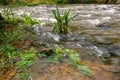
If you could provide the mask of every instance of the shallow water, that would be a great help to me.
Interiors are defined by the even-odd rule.
[[[16,15],[20,16],[25,13],[24,12],[28,14],[32,17],[36,19],[41,20],[41,25],[35,25],[31,27],[33,27],[36,34],[36,40],[40,41],[47,44],[50,47],[55,47],[56,45],[61,47],[64,48],[68,48],[76,50],[77,52],[81,54],[81,58],[84,60],[87,60],[95,62],[97,61],[100,65],[102,61],[102,63],[112,65],[116,67],[119,67],[118,71],[120,74],[120,68],[119,66],[120,64],[120,5],[103,5],[89,4],[85,5],[81,4],[74,4],[76,5],[70,4],[72,5],[41,5],[33,7],[18,7],[12,8]],[[70,31],[67,33],[69,34],[61,34],[53,33],[52,31],[52,27],[51,27],[54,22],[56,22],[53,15],[52,14],[52,10],[56,9],[57,6],[62,14],[66,10],[70,9],[71,13],[70,15],[79,14],[75,19],[70,22]],[[0,8],[1,11],[3,9],[1,8]],[[99,79],[102,80],[106,80],[104,79]],[[110,70],[111,69],[107,70],[110,71]],[[100,58],[100,62],[99,60]]]
[[[93,53],[98,55],[99,56],[107,55],[108,57],[112,57],[110,53],[114,53],[118,55],[120,55],[120,50],[119,52],[120,44],[119,46],[120,42],[120,22],[120,5],[103,5],[89,4],[85,5],[81,4],[74,4],[76,5],[70,4],[72,5],[41,5],[33,7],[17,7],[11,8],[17,16],[22,16],[22,14],[26,13],[32,17],[36,19],[41,20],[41,24],[40,26],[36,25],[33,26],[38,38],[42,41],[46,43],[50,43],[48,44],[54,46],[53,44],[58,45],[62,47],[69,48],[77,49],[78,50],[80,49],[85,50],[86,54],[87,53],[90,51],[91,55]],[[70,32],[66,35],[62,34],[52,33],[52,27],[51,27],[54,22],[57,22],[52,14],[52,10],[53,10],[57,9],[55,8],[58,7],[60,11],[61,14],[65,11],[69,9],[70,9],[71,13],[70,15],[79,14],[75,19],[70,22],[70,27],[71,25]],[[113,46],[117,46],[118,48],[116,53],[116,50],[111,48]],[[0,12],[2,9],[4,8],[0,8]],[[119,61],[118,65],[120,63]],[[109,49],[110,47],[110,51]]]

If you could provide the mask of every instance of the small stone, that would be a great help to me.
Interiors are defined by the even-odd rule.
[[[111,63],[116,65],[120,65],[120,59],[116,58],[111,58]]]
[[[112,66],[108,65],[110,66],[103,66],[101,67],[108,71],[113,72],[115,72],[120,73],[120,67],[111,65]]]
[[[38,47],[42,44],[41,41],[36,41],[32,42],[32,45]]]
[[[53,54],[53,50],[50,48],[45,48],[41,50],[40,53],[43,54],[44,54],[48,56],[52,56]]]
[[[119,57],[120,57],[120,50],[114,50],[116,51],[111,51],[108,53],[112,54],[110,55],[116,57],[114,56]]]
[[[95,36],[95,42],[105,44],[109,44],[113,42],[106,40],[106,37],[104,36]]]

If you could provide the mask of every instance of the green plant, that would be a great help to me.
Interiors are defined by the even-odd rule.
[[[21,6],[25,6],[30,4],[24,1],[17,1],[12,5]]]
[[[15,66],[14,63],[16,62],[15,59],[17,59],[19,55],[19,52],[18,54],[17,49],[9,45],[3,45],[0,47],[0,51],[1,55],[0,53],[3,69],[4,67],[8,67],[7,68]]]
[[[71,64],[77,68],[79,70],[81,70],[79,71],[86,75],[91,76],[92,75],[90,69],[82,63],[80,58],[79,54],[75,53],[73,50],[65,49],[65,54],[66,52],[68,56]]]
[[[17,30],[8,31],[2,32],[0,32],[0,39],[1,43],[5,43],[4,44],[8,43],[12,43],[14,41],[18,41],[22,39],[23,37],[23,32],[19,30],[15,29]]]
[[[16,67],[17,67],[19,71],[19,75],[18,76],[20,80],[32,80],[32,79],[31,75],[30,75],[28,70],[30,66],[31,67],[34,63],[34,58],[36,57],[35,52],[36,54],[36,50],[35,49],[31,49],[21,54],[20,55],[21,60],[16,63]]]
[[[57,9],[52,11],[52,12],[54,16],[57,21],[53,26],[53,32],[63,33],[67,33],[68,31],[69,25],[68,25],[70,21],[71,20],[77,16],[79,15],[77,14],[71,17],[69,17],[70,13],[70,10],[64,12],[63,16],[59,14],[61,13],[59,12],[58,8],[55,8]]]
[[[35,49],[31,49],[23,53],[19,52],[18,49],[15,48],[10,45],[2,45],[0,48],[0,69],[6,69],[7,68],[8,69],[12,67],[16,67],[19,73],[18,72],[19,75],[18,76],[20,80],[32,80],[32,78],[27,70],[30,69],[28,68],[34,64],[33,58],[34,59],[36,55],[34,54],[36,53]]]
[[[53,51],[53,56],[52,56],[49,58],[51,62],[59,62],[61,59],[63,55],[61,54],[62,50],[61,48],[55,48]]]
[[[32,66],[34,62],[33,61],[34,57],[35,59],[35,55],[36,51],[33,49],[30,50],[25,52],[26,53],[21,54],[20,58],[21,56],[21,61],[17,62],[17,67],[20,69],[24,69],[25,67],[25,69],[31,66],[31,64]]]
[[[5,8],[2,12],[1,14],[4,19],[4,22],[12,24],[17,24],[19,20],[20,19],[16,16],[15,15],[11,9]]]
[[[17,76],[19,76],[19,80],[32,80],[32,76],[28,73],[25,72],[21,73]]]
[[[4,20],[3,24],[4,23],[15,24],[17,24],[21,22],[27,25],[31,26],[35,24],[40,24],[40,21],[38,20],[36,20],[32,18],[28,15],[24,13],[22,19],[16,16],[15,16],[14,12],[10,9],[6,8],[2,11],[1,16],[1,18],[5,19]]]
[[[16,49],[13,47],[9,45],[2,45],[0,50],[7,55],[8,58],[11,58],[17,54]]]
[[[50,61],[53,62],[58,62],[64,60],[63,57],[65,57],[69,60],[70,64],[74,66],[76,68],[81,72],[86,75],[91,76],[91,72],[89,68],[82,63],[80,58],[79,54],[75,53],[73,50],[67,49],[56,48],[54,49],[53,50],[53,56],[50,57]]]
[[[2,27],[0,25],[0,71],[1,69],[5,69],[7,70],[14,67],[16,69],[17,69],[20,75],[20,80],[23,80],[23,76],[24,78],[24,80],[28,80],[32,80],[31,76],[29,75],[28,68],[34,64],[34,60],[36,51],[33,49],[32,49],[25,51],[21,51],[17,49],[10,45],[14,45],[13,43],[17,41],[17,42],[24,39],[24,35],[23,37],[24,31],[23,26],[19,26],[18,28],[17,24],[18,22],[27,24],[25,21],[25,20],[28,21],[28,24],[33,25],[33,24],[37,24],[40,22],[36,20],[35,20],[30,17],[26,15],[23,19],[21,17],[21,19],[15,16],[13,12],[9,9],[8,10],[7,8],[3,10],[1,14],[0,12],[0,23],[3,24]],[[29,21],[30,20],[32,21]]]
[[[55,0],[55,3],[63,3],[63,0]]]
[[[36,20],[32,18],[28,15],[24,13],[22,20],[23,19],[22,21],[24,21],[22,22],[30,26],[34,25],[35,24],[40,24],[40,21],[38,20]]]

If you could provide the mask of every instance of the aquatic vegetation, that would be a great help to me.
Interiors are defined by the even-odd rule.
[[[35,56],[36,57],[35,53],[36,55],[36,50],[35,49],[31,49],[21,54],[20,55],[21,60],[16,63],[16,67],[17,67],[19,71],[18,75],[18,79],[23,80],[32,80],[32,78],[28,70],[30,66],[31,67],[35,62],[34,61]]]
[[[6,14],[6,12],[3,16],[3,20],[0,21],[1,22],[0,31],[0,42],[1,44],[5,44],[12,43],[14,41],[18,41],[24,38],[23,33],[24,35],[23,31],[23,29],[24,28],[20,27],[17,26],[18,22],[17,23],[18,18],[14,17],[16,18],[14,18],[13,14],[12,17],[9,15]]]
[[[16,66],[20,69],[22,70],[23,68],[27,68],[33,64],[33,61],[32,61],[35,57],[35,53],[37,52],[33,49],[27,51],[23,53],[19,52],[18,49],[13,47],[14,46],[8,45],[2,45],[1,47],[0,45],[1,50],[0,48],[0,55],[5,57],[3,58],[7,60],[3,61],[7,64],[9,64],[10,61],[10,66]]]
[[[23,39],[24,37],[22,31],[18,30],[14,30],[12,31],[0,32],[0,39],[1,43],[12,43],[14,41],[19,41]]]
[[[62,59],[63,55],[61,52],[62,52],[62,49],[60,48],[56,48],[54,49],[53,50],[53,55],[49,57],[51,58],[49,58],[51,62],[58,62]]]
[[[12,24],[18,24],[19,18],[16,16],[15,15],[11,9],[6,8],[4,9],[3,10],[1,13],[2,18],[3,17],[5,23]]]
[[[13,3],[13,5],[18,6],[24,6],[29,5],[27,6],[31,5],[33,5],[25,1],[17,1]]]
[[[10,9],[9,8],[5,8],[1,13],[0,17],[1,15],[1,19],[2,17],[4,21],[3,24],[6,23],[15,25],[22,22],[24,24],[31,26],[35,24],[40,24],[40,21],[38,20],[36,20],[32,18],[28,15],[24,13],[22,17],[22,18],[15,16],[14,12]]]
[[[2,45],[0,48],[0,69],[11,69],[9,68],[14,67],[18,70],[18,74],[17,72],[18,75],[15,75],[17,76],[15,77],[20,79],[24,77],[24,79],[21,80],[23,80],[26,80],[26,78],[30,78],[30,75],[28,71],[27,71],[29,68],[30,67],[34,64],[34,58],[36,57],[35,53],[36,55],[36,50],[35,49],[31,49],[21,53],[18,49],[13,47],[10,45]]]
[[[18,80],[32,80],[32,76],[28,73],[21,73],[17,75],[19,76]]]
[[[13,5],[18,6],[34,6],[39,4],[39,1],[31,1],[33,2],[29,1],[17,1],[13,3],[12,6],[15,6]]]
[[[39,24],[40,22],[36,20],[31,18],[30,16],[26,15],[23,16],[25,17],[20,18],[16,16],[15,15],[11,9],[5,8],[0,14],[0,24],[1,22],[2,26],[0,26],[0,71],[1,69],[5,69],[9,70],[11,68],[16,68],[18,72],[17,74],[20,74],[20,77],[19,78],[25,77],[30,78],[30,76],[28,77],[29,72],[26,70],[34,64],[34,60],[33,59],[35,58],[36,50],[32,49],[25,51],[21,51],[21,50],[14,47],[13,44],[13,43],[17,41],[18,42],[22,40],[24,40],[24,30],[23,26],[18,26],[18,23],[29,25]],[[27,78],[23,79],[21,80],[27,80],[25,79]],[[19,80],[18,78],[17,80]]]
[[[52,55],[47,57],[48,58],[50,62],[55,62],[53,63],[60,62],[64,62],[65,58],[66,59],[68,60],[68,64],[69,63],[72,65],[78,70],[84,74],[90,76],[92,76],[91,70],[86,66],[83,64],[80,58],[80,55],[74,51],[69,49],[55,48],[53,50],[53,55],[51,52]],[[45,55],[45,53],[40,53],[43,54]],[[45,58],[46,56],[47,56],[46,54]]]
[[[38,63],[37,65],[40,71],[41,72],[45,70],[49,72],[49,68],[51,71],[48,75],[50,74],[50,78],[54,78],[54,74],[55,72],[51,74],[51,73],[52,72],[57,70],[59,77],[59,70],[58,68],[60,67],[62,74],[65,73],[67,73],[63,71],[67,70],[68,76],[65,76],[67,75],[60,76],[65,77],[63,76],[68,77],[69,76],[72,77],[76,78],[78,76],[78,78],[79,80],[79,77],[83,77],[81,74],[82,73],[87,74],[85,75],[90,75],[90,69],[86,66],[87,65],[89,65],[94,72],[97,73],[102,72],[104,73],[104,70],[100,67],[103,66],[103,65],[96,63],[96,56],[95,56],[91,54],[97,53],[93,47],[95,45],[106,50],[104,51],[109,53],[109,51],[105,49],[111,48],[110,53],[110,54],[112,57],[111,52],[113,54],[115,53],[111,50],[114,49],[116,52],[116,47],[118,51],[117,53],[119,54],[119,46],[117,43],[113,44],[110,44],[110,46],[114,46],[109,48],[109,44],[103,44],[91,43],[91,40],[95,34],[95,36],[105,37],[104,36],[103,30],[98,32],[97,33],[98,29],[96,30],[89,29],[85,29],[82,27],[78,28],[77,26],[77,32],[72,34],[70,34],[70,38],[68,35],[68,38],[70,39],[64,40],[61,39],[66,38],[66,35],[58,35],[58,36],[62,38],[59,40],[63,40],[61,41],[56,43],[57,42],[52,42],[55,40],[49,41],[45,41],[49,39],[51,40],[51,36],[45,32],[44,31],[44,30],[40,33],[45,33],[46,35],[41,37],[41,35],[39,35],[39,40],[38,37],[33,39],[29,42],[29,41],[27,42],[26,39],[22,41],[21,42],[17,41],[18,45],[20,44],[20,49],[10,49],[10,51],[8,51],[10,47],[11,46],[6,45],[1,47],[2,51],[0,53],[2,56],[0,61],[1,64],[6,66],[7,62],[10,64],[8,65],[14,66],[18,69],[17,74],[19,71],[19,78],[22,80],[32,79],[31,75],[29,74],[29,70],[28,70],[34,63],[34,57],[32,57],[36,54],[32,54],[28,55],[27,52],[21,51],[27,48],[22,49],[24,48],[22,46],[25,46],[26,48],[26,43],[29,43],[28,44],[27,49],[31,48],[32,47],[38,48],[39,46],[39,51],[45,47],[53,47],[54,45],[55,44],[65,47],[73,48],[78,50],[78,48],[81,52],[83,59],[85,59],[86,63],[86,64],[85,66],[84,62],[80,59],[80,55],[74,51],[69,49],[64,49],[58,48],[52,49],[53,53],[50,53],[50,56],[48,56],[42,55],[46,57],[45,58],[41,58],[41,61],[37,59],[38,62],[36,62],[41,64],[39,65]],[[9,40],[11,35],[4,34],[4,30],[1,36],[10,36],[6,39],[5,39],[6,37],[0,41],[0,43],[6,44],[14,42],[14,40],[11,40],[8,43],[5,41]],[[105,35],[108,34],[112,36],[114,37],[112,38],[117,38],[113,36],[119,33],[112,32],[110,30],[106,30],[105,33]],[[56,62],[58,62],[57,65],[53,63],[49,65],[49,63],[45,61],[49,61],[50,60]],[[76,71],[78,75],[79,73],[74,69],[80,70],[78,71],[82,72],[80,73],[81,76],[79,76],[73,73]],[[4,56],[7,56],[2,53],[7,53],[7,54],[9,57],[4,60]],[[94,8],[95,11],[99,10],[99,7],[101,10],[101,6],[97,6],[97,8]],[[20,54],[19,57],[13,55],[17,53],[16,52]],[[94,35],[92,36],[90,36],[90,39],[86,38],[90,35]],[[102,10],[104,10],[104,7],[107,8],[105,7],[107,6],[102,6]],[[2,16],[1,15],[1,20],[5,19]],[[32,68],[33,70],[36,69],[36,66]],[[85,79],[87,76],[84,76],[85,77],[80,79]],[[15,29],[13,30],[17,31],[15,30],[18,28],[14,27]],[[99,69],[99,71],[95,71],[96,69]],[[37,71],[34,71],[33,74],[37,72]],[[90,19],[94,19],[92,17],[92,15]],[[44,37],[46,37],[45,39],[41,39]],[[95,60],[95,62],[92,63],[93,60]],[[57,35],[58,34],[51,34],[53,35]],[[11,52],[12,50],[12,53],[8,54],[8,53]],[[16,32],[14,34],[14,35],[18,33]],[[116,34],[114,35],[112,35],[112,33]],[[98,79],[100,78],[98,74]],[[41,76],[37,77],[40,78],[41,78]],[[62,6],[62,10],[64,9]],[[72,28],[72,29],[76,27],[76,26]],[[30,32],[28,28],[27,30]],[[8,32],[12,32],[11,30]],[[83,30],[82,32],[81,34],[81,30]],[[92,40],[96,40],[96,38]],[[103,73],[103,77],[104,79],[104,75]],[[14,80],[18,80],[20,79],[16,79]],[[94,34],[91,33],[95,32]],[[48,43],[48,46],[44,46],[47,45]],[[12,62],[8,62],[11,61],[12,59]],[[88,8],[89,10],[91,9],[89,8]],[[107,11],[108,9],[108,8],[106,9]],[[90,60],[88,61],[86,61],[86,60]],[[44,69],[44,70],[41,69],[45,68]],[[96,76],[96,74],[95,74],[95,78]],[[8,25],[7,27],[9,28]],[[37,28],[40,29],[42,28]],[[86,34],[89,33],[91,34]],[[39,68],[42,67],[44,68]],[[42,76],[44,75],[43,73]],[[93,4],[92,7],[93,8]],[[49,7],[48,5],[47,7]],[[78,6],[77,8],[79,8]],[[77,11],[76,9],[75,11]],[[84,12],[83,14],[85,14]],[[86,17],[86,15],[84,16]],[[86,20],[86,18],[84,19]],[[111,25],[110,27],[112,27]],[[16,36],[15,38],[17,38]],[[27,38],[29,38],[28,36]],[[116,46],[117,44],[118,46]],[[42,54],[44,54],[43,52]],[[52,70],[51,68],[52,66]],[[72,76],[71,74],[72,72]],[[57,77],[56,75],[55,77]],[[52,8],[53,10],[53,7]],[[117,36],[118,38],[118,35]],[[22,45],[21,44],[22,42]],[[85,53],[87,54],[84,54]],[[75,68],[72,68],[73,67]]]
[[[92,74],[89,68],[83,64],[78,53],[74,52],[73,50],[65,49],[65,52],[69,58],[71,64],[81,72],[86,75],[91,76]]]
[[[0,0],[0,5],[4,5],[17,6],[33,6],[41,4],[54,4],[56,2],[53,0]]]
[[[10,45],[3,45],[1,46],[0,47],[0,60],[1,64],[0,62],[1,67],[0,68],[4,68],[2,69],[7,68],[9,68],[15,66],[14,62],[15,63],[16,62],[15,59],[17,59],[19,55],[20,54],[16,51],[18,50],[16,49]]]
[[[55,8],[57,9],[52,11],[52,12],[57,22],[53,25],[53,32],[63,33],[67,33],[69,28],[69,24],[70,20],[74,19],[77,15],[78,17],[78,14],[76,14],[70,17],[70,10],[64,12],[62,17],[62,14],[61,16],[59,11],[58,8]]]
[[[21,69],[21,70],[25,68],[29,68],[32,64],[33,66],[34,61],[33,63],[33,59],[35,58],[35,53],[36,53],[35,49],[30,49],[32,50],[29,50],[21,54],[20,55],[21,60],[18,62],[17,63],[17,67]]]
[[[32,18],[28,15],[27,14],[23,14],[22,20],[24,24],[31,26],[35,24],[39,24],[42,23],[38,20],[36,20]]]

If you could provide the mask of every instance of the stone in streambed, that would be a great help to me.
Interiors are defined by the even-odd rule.
[[[43,54],[44,54],[48,56],[52,56],[53,54],[53,50],[50,48],[45,48],[41,50],[40,53]]]

